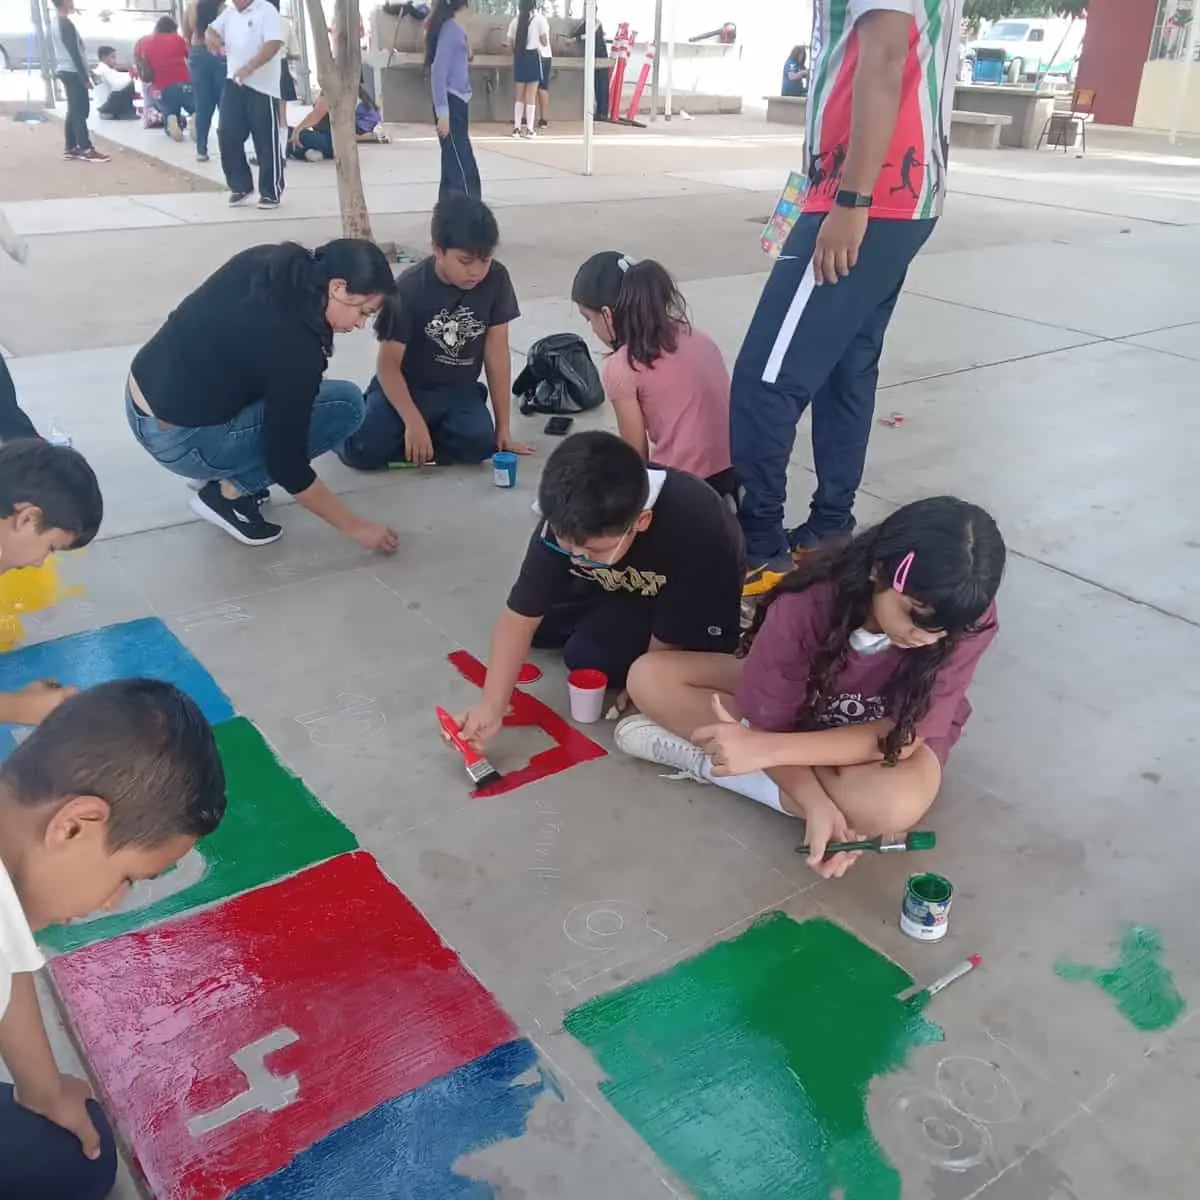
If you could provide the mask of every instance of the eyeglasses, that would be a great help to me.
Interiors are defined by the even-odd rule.
[[[623,553],[626,539],[634,532],[634,525],[629,526],[622,534],[606,562],[592,559],[585,555],[568,550],[558,543],[548,522],[544,524],[540,539],[542,546],[569,559],[577,565],[592,568],[606,569],[612,567],[620,558]]]

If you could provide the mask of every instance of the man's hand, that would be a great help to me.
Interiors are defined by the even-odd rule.
[[[824,879],[839,878],[859,859],[861,852],[841,852],[826,858],[826,847],[832,842],[844,842],[857,840],[856,834],[849,827],[844,815],[830,799],[820,804],[805,805],[806,839],[810,849],[806,864]]]
[[[450,131],[450,126],[448,116],[441,116],[436,118],[436,125],[438,136],[443,139],[449,137]]]
[[[232,77],[233,81],[240,85],[244,84],[250,73],[244,66],[235,72]]]
[[[498,429],[496,440],[498,450],[506,451],[521,455],[530,455],[535,453],[535,447],[531,445],[513,439],[510,429]]]
[[[744,726],[730,715],[718,695],[714,694],[711,701],[717,722],[698,728],[690,739],[711,757],[713,776],[723,777],[747,774],[754,771],[767,769],[776,765],[771,759],[770,735]]]
[[[63,702],[77,693],[79,689],[75,687],[65,687],[53,680],[40,680],[29,684],[19,690],[14,698],[17,702],[16,712],[20,719],[19,724],[38,725]]]
[[[21,1092],[15,1094],[17,1103],[49,1120],[77,1137],[84,1155],[90,1160],[99,1159],[101,1152],[100,1137],[87,1110],[86,1103],[92,1096],[91,1090],[84,1080],[60,1073],[57,1080],[57,1088],[43,1096]]]
[[[488,743],[501,728],[504,713],[496,711],[485,702],[480,702],[460,716],[455,716],[462,738],[476,750],[482,752]]]
[[[812,263],[816,285],[835,284],[856,265],[860,248],[867,229],[869,210],[844,208],[835,206],[823,220],[816,240]]]
[[[414,410],[413,414],[404,416],[405,430],[405,455],[408,462],[418,466],[426,465],[434,461],[435,451],[430,431],[424,419]]]
[[[300,136],[303,131],[298,127],[293,130],[289,140],[291,145],[298,148],[301,144],[300,140]]]
[[[386,554],[393,554],[398,546],[398,537],[395,531],[386,525],[358,518],[347,532],[351,538],[364,548],[377,553]]]

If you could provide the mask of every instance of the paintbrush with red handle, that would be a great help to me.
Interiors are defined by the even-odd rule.
[[[469,777],[474,785],[480,788],[490,786],[500,781],[502,777],[484,756],[472,748],[461,735],[458,724],[453,717],[441,707],[436,707],[436,715],[445,739],[453,745],[461,754]]]

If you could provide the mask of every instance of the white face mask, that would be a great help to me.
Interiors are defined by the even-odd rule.
[[[874,633],[864,628],[859,628],[852,631],[849,640],[851,649],[859,653],[867,655],[873,655],[891,646],[892,642],[885,632]]]

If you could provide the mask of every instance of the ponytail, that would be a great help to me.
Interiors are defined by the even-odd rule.
[[[514,54],[519,55],[524,52],[527,48],[529,30],[535,6],[535,0],[520,0],[519,12],[513,48]]]
[[[664,354],[675,353],[680,331],[690,332],[691,326],[686,303],[670,273],[656,260],[637,261],[617,251],[604,251],[589,258],[577,272],[572,288],[572,302],[592,311],[609,310],[612,315],[613,350],[625,347],[632,363],[650,367]]]

